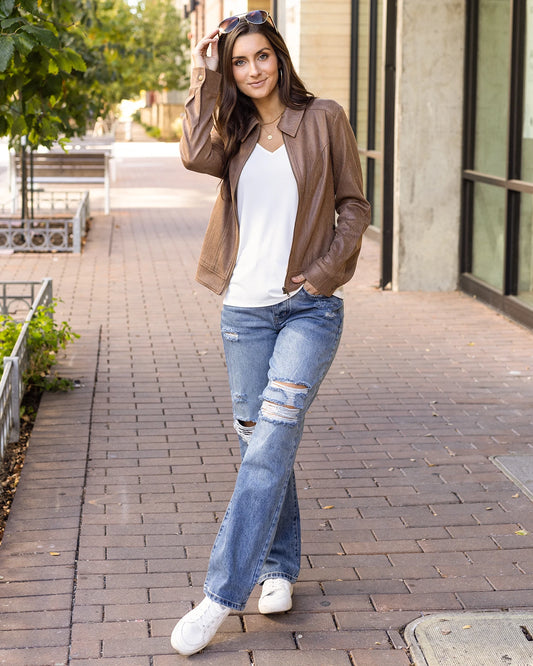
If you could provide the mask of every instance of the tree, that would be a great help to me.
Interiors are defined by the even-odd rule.
[[[173,0],[145,0],[137,5],[136,14],[139,18],[133,37],[135,43],[142,45],[142,57],[143,61],[142,76],[142,87],[151,90],[158,90],[165,88],[180,90],[188,87],[189,71],[189,42],[187,36],[187,26],[178,13]]]
[[[136,95],[143,89],[182,88],[187,85],[188,45],[185,25],[171,0],[147,0],[133,7],[125,0],[0,0],[0,136],[9,136],[11,146],[18,146],[23,136],[30,146],[49,146],[61,136],[70,137],[81,134],[86,130],[88,121],[104,115],[123,99]]]
[[[169,86],[180,88],[186,85],[187,52],[188,44],[184,25],[171,0],[149,0],[133,7],[125,0],[0,0],[0,136],[8,136],[10,146],[20,150],[24,158],[26,146],[32,150],[40,146],[51,147],[56,141],[65,142],[71,137],[84,134],[88,124],[100,116],[105,117],[111,109],[123,99],[136,95],[143,89],[158,89]],[[23,218],[25,214],[25,179],[23,173]]]
[[[24,137],[30,146],[44,145],[49,146],[62,134],[69,137],[76,133],[77,128],[84,129],[86,120],[86,110],[80,102],[72,103],[73,81],[86,71],[86,64],[78,50],[84,39],[79,27],[80,19],[84,9],[83,2],[76,0],[44,0],[38,4],[33,0],[18,2],[11,0],[0,0],[0,136],[9,136],[11,146],[18,147]]]
[[[39,4],[33,0],[0,0],[0,136],[9,135],[10,146],[20,150],[22,173],[22,217],[26,216],[27,187],[26,168],[26,144],[32,149],[40,145],[49,146],[62,134],[67,137],[73,135],[78,128],[84,128],[86,120],[86,111],[81,109],[83,101],[78,99],[75,105],[68,95],[74,89],[68,84],[76,72],[83,73],[86,69],[86,64],[75,48],[83,39],[77,26],[80,14],[84,8],[82,3],[76,0],[60,1],[44,0]]]
[[[189,42],[187,36],[187,24],[180,16],[172,0],[146,0],[135,4],[121,0],[99,0],[93,20],[87,31],[88,40],[102,55],[105,62],[96,77],[98,86],[104,87],[108,99],[112,99],[114,104],[137,95],[141,90],[184,89],[188,84]]]

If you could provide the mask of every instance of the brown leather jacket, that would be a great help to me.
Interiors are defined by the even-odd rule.
[[[290,278],[302,273],[320,294],[328,296],[353,276],[360,251],[363,234],[370,221],[370,207],[364,196],[361,169],[356,140],[342,107],[332,100],[314,99],[305,110],[294,110],[287,108],[278,126],[281,131],[298,187],[299,200],[292,246],[283,289],[286,294],[299,288]],[[236,262],[239,240],[239,228],[236,204],[236,188],[241,171],[258,141],[260,130],[258,121],[254,119],[250,124],[239,152],[230,165],[229,177],[231,200],[225,200],[220,193],[214,206],[204,240],[196,276],[198,281],[219,295],[227,288]],[[223,162],[222,138],[213,130],[212,117],[221,81],[219,73],[203,68],[193,68],[190,93],[185,105],[185,115],[180,150],[184,166],[188,169],[221,177]],[[266,190],[257,192],[258,206],[262,197],[277,195]]]

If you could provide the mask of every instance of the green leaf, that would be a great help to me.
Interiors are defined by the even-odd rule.
[[[32,51],[36,44],[36,43],[32,37],[26,33],[22,32],[13,36],[14,41],[16,49],[21,55],[26,56]]]
[[[71,63],[73,69],[80,71],[86,71],[87,67],[85,62],[81,56],[73,50],[69,48],[63,49],[63,53]]]
[[[19,25],[24,23],[28,23],[21,17],[16,17],[12,18],[7,18],[0,20],[0,25],[2,29],[4,31],[11,27],[15,25]]]
[[[0,0],[0,16],[4,16],[5,17],[9,16],[12,12],[14,7],[15,1],[13,0]]]
[[[42,27],[31,24],[26,24],[28,25],[22,26],[22,30],[23,30],[35,36],[38,41],[45,46],[52,48],[59,48],[60,44],[59,40],[56,34],[50,30]]]
[[[49,60],[48,67],[48,72],[52,74],[58,74],[59,70],[59,68],[56,62],[52,58]]]
[[[56,62],[60,70],[69,74],[72,70],[72,65],[69,59],[64,55],[62,51],[53,51],[52,56]]]
[[[0,35],[0,72],[4,72],[7,68],[13,56],[14,50],[14,45],[13,38],[8,35]]]
[[[22,136],[26,133],[27,129],[25,118],[22,116],[18,116],[14,121],[11,130],[11,136]]]
[[[28,12],[32,14],[36,14],[38,11],[38,3],[34,0],[21,0],[20,5]]]

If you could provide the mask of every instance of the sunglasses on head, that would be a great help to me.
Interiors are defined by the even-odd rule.
[[[274,21],[268,12],[264,10],[256,10],[226,18],[219,25],[219,34],[227,34],[234,30],[242,19],[251,24],[260,25],[268,21],[275,29]]]

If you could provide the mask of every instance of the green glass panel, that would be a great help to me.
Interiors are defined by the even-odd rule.
[[[533,196],[522,194],[521,199],[519,254],[518,289],[518,297],[526,302],[533,307]]]
[[[475,157],[474,170],[502,177],[506,176],[507,153],[508,107],[510,59],[510,19],[511,3],[507,0],[479,0],[479,30],[477,62]]]
[[[524,85],[524,112],[522,150],[522,168],[521,179],[529,182],[533,182],[533,0],[528,0],[526,7],[526,41],[525,62]]]
[[[472,272],[474,276],[501,290],[503,289],[504,260],[505,228],[505,212],[506,190],[486,184],[476,183],[474,189],[473,249],[473,265]]]

